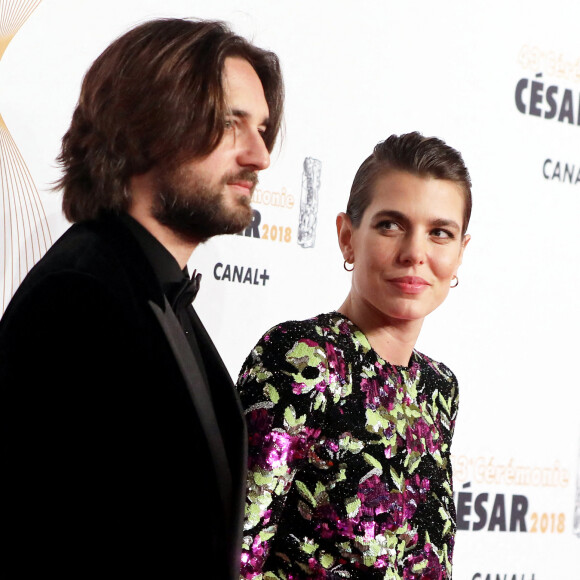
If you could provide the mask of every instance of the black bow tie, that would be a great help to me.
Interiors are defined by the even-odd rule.
[[[191,304],[195,298],[199,290],[202,275],[194,271],[191,277],[191,279],[187,278],[177,284],[173,284],[168,297],[171,303],[172,309],[176,312],[185,308]]]

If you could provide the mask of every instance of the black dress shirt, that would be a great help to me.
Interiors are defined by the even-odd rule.
[[[205,366],[192,323],[191,305],[199,289],[201,275],[194,271],[193,278],[190,277],[187,266],[182,270],[174,257],[151,233],[132,217],[127,214],[121,214],[120,218],[137,240],[153,269],[160,283],[165,295],[181,325],[196,360],[204,376],[205,383],[209,384]]]

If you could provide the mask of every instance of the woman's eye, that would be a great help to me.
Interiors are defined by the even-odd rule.
[[[388,220],[383,220],[385,221],[382,221],[377,224],[377,228],[380,230],[387,231],[391,231],[395,230],[400,229],[399,225],[396,222]]]
[[[224,123],[224,128],[227,130],[232,129],[234,126],[234,122],[231,120],[226,120]]]

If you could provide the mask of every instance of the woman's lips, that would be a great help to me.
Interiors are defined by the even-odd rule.
[[[403,292],[410,294],[416,294],[420,293],[426,289],[430,284],[425,280],[423,278],[410,276],[404,276],[406,277],[393,278],[388,281],[393,284]]]

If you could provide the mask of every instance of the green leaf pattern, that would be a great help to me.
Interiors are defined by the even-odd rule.
[[[449,454],[458,404],[456,377],[444,366],[415,351],[408,367],[396,367],[384,361],[372,348],[363,332],[336,311],[309,320],[281,324],[268,331],[249,355],[239,376],[238,387],[247,416],[250,443],[242,578],[268,580],[311,578],[367,578],[419,580],[424,577],[451,578],[451,563],[456,525]]]

